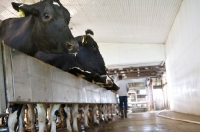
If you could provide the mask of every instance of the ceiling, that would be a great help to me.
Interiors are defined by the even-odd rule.
[[[97,42],[116,43],[149,43],[147,44],[156,43],[165,43],[167,37],[175,18],[181,4],[183,0],[59,0],[69,11],[72,17],[70,25],[72,29],[72,33],[76,36],[84,34],[86,29],[92,29],[94,32],[94,37]],[[7,18],[13,17],[17,17],[17,12],[12,9],[11,2],[15,2],[32,1],[30,0],[0,0],[0,19],[3,20]],[[35,0],[33,1],[37,2],[40,0]]]
[[[134,43],[143,44],[164,44],[168,36],[169,32],[178,12],[182,2],[182,0],[59,0],[69,11],[71,15],[70,27],[74,36],[83,35],[86,29],[92,29],[94,32],[94,39],[99,43],[127,43],[136,44]],[[150,64],[141,65],[139,64],[134,66],[124,65],[123,68],[111,69],[107,72],[111,74],[114,70],[118,73],[125,72],[127,78],[134,78],[139,77],[137,69],[141,70],[140,77],[160,75],[166,69],[161,66],[157,64],[153,66]],[[0,0],[0,19],[4,20],[11,17],[17,17],[17,12],[11,7],[11,2],[20,2],[29,1],[28,4],[32,1],[38,2],[40,0]],[[145,67],[150,69],[145,69]]]

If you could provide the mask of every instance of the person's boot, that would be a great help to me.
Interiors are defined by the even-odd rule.
[[[119,110],[121,111],[121,118],[125,117],[124,116],[124,114],[123,110]]]
[[[124,110],[125,118],[127,118],[127,110]]]

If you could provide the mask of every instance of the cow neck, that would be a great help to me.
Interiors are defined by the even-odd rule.
[[[28,43],[24,43],[24,44],[23,46],[22,44],[18,50],[20,50],[20,51],[32,56],[38,51],[38,49],[35,45],[33,40],[32,35],[35,25],[35,21],[33,16],[31,15],[21,18],[15,19],[18,21],[20,29],[17,30],[20,30],[16,32],[20,32],[21,35],[25,35],[22,37],[26,39],[24,40]],[[27,47],[25,48],[20,48],[22,47]],[[18,36],[17,34],[16,37]],[[34,49],[36,50],[33,50]]]

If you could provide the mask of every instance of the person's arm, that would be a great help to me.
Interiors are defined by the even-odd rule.
[[[127,89],[127,93],[129,90],[129,85],[127,83],[126,87]]]

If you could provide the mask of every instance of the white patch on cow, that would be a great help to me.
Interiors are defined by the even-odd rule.
[[[97,121],[97,117],[96,114],[97,116],[97,111],[98,107],[97,104],[95,104],[92,109],[93,109],[92,112],[93,116],[93,120],[94,124],[98,125],[99,123],[98,119]]]
[[[37,104],[38,119],[39,132],[43,132],[46,131],[46,112],[47,114],[46,109],[46,105],[44,104]]]
[[[53,4],[59,6],[60,6],[58,3],[53,1]]]
[[[84,124],[86,128],[89,128],[88,121],[88,114],[89,104],[86,104],[84,110]]]
[[[103,109],[102,107],[104,119],[107,123],[108,122],[107,113],[107,105],[105,104],[103,104]]]
[[[67,130],[70,132],[72,132],[71,124],[70,123],[71,117],[70,108],[66,105],[64,108],[64,110],[67,114],[66,122]]]
[[[14,127],[17,122],[17,111],[13,112],[15,113],[11,113],[9,114],[8,123],[8,127],[10,132],[14,132]]]
[[[79,71],[87,73],[91,74],[91,72],[87,71],[85,71],[81,69],[78,67],[73,67],[68,70],[76,69],[81,70]]]
[[[74,131],[78,131],[77,117],[78,113],[78,104],[73,104],[72,113],[73,125],[73,129]]]
[[[77,52],[73,53],[68,53],[71,55],[75,55],[75,57],[77,53],[78,54]]]
[[[91,72],[87,71],[84,72],[91,74]]]
[[[22,4],[17,7],[22,7],[24,5]]]
[[[55,114],[56,111],[59,110],[61,104],[53,104],[52,107],[50,115],[51,115],[50,119],[51,125],[51,131],[55,131],[54,132],[56,131],[56,120],[57,118]]]
[[[73,67],[68,70],[74,69],[77,69],[83,72],[85,71],[83,70],[82,70],[78,67]]]

